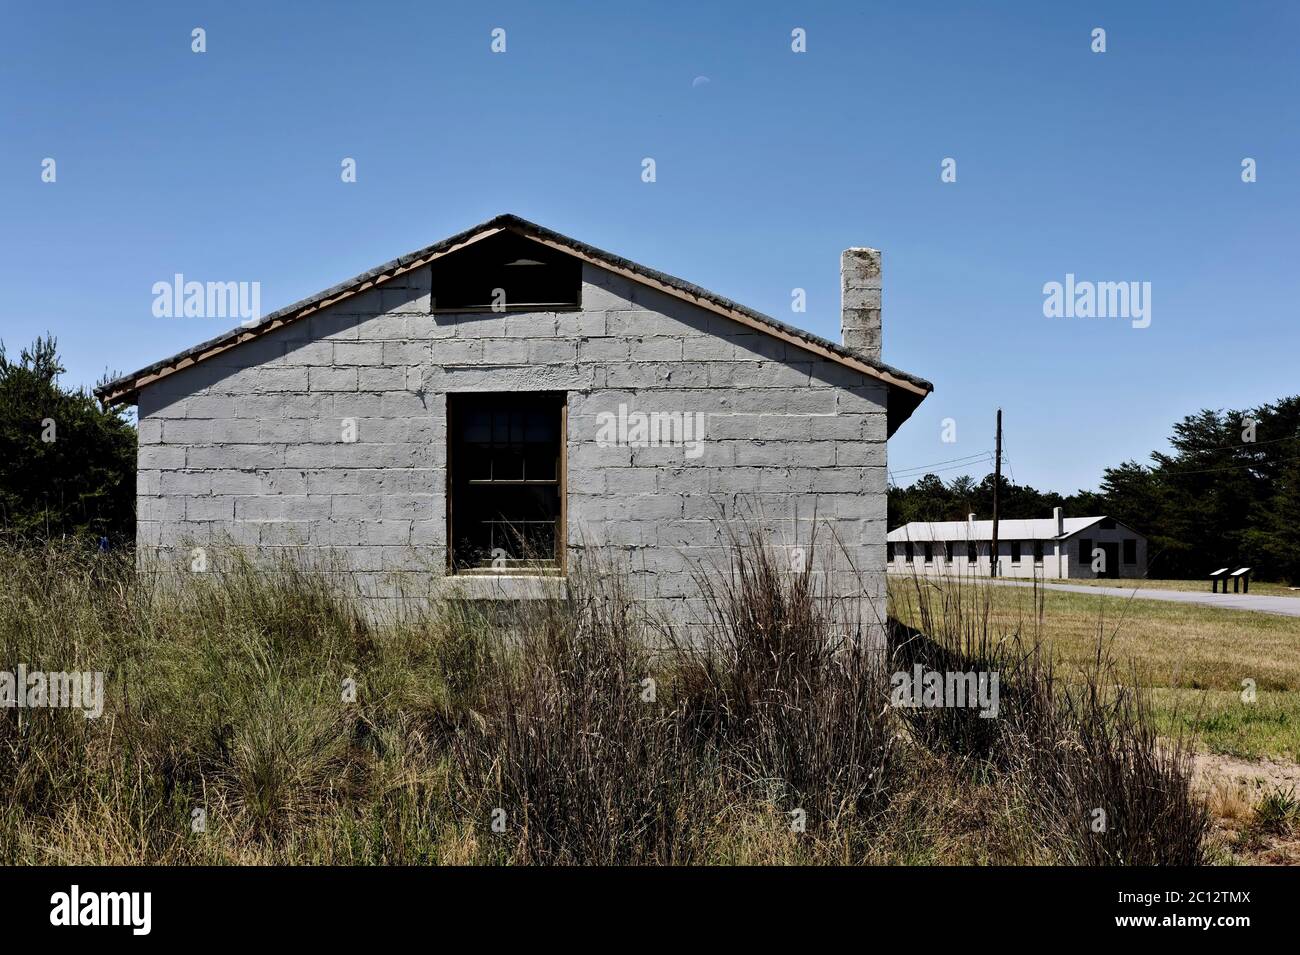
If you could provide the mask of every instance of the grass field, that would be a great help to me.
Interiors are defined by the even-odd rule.
[[[1242,757],[1300,761],[1300,618],[1289,617],[1148,600],[985,585],[930,579],[890,578],[891,613],[907,624],[919,627],[918,587],[944,593],[983,614],[986,609],[995,628],[1042,634],[1060,662],[1077,671],[1095,657],[1099,642],[1136,670],[1138,683],[1151,688],[1158,718],[1167,732],[1182,728],[1194,735],[1198,749]],[[1194,582],[1118,581],[1122,584],[1191,589]],[[1254,681],[1255,701],[1243,701],[1244,681]]]

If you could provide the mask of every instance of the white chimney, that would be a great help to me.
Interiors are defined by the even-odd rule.
[[[851,248],[842,252],[841,261],[842,307],[841,312],[841,338],[844,346],[876,361],[881,360],[881,251],[869,248]]]
[[[1064,535],[1064,524],[1063,509],[1060,507],[1055,507],[1053,513],[1057,537]]]
[[[973,524],[976,522],[976,514],[970,513],[968,516],[968,523]]]

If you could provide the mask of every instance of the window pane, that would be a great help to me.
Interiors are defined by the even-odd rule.
[[[492,416],[492,441],[497,444],[506,444],[510,442],[510,413],[506,410],[496,410]]]
[[[464,433],[465,442],[485,443],[491,440],[491,417],[488,412],[481,410],[475,410],[465,414]]]
[[[483,481],[492,479],[492,458],[488,447],[477,445],[465,445],[453,466],[459,466],[463,464],[465,476],[468,480]]]
[[[524,440],[531,443],[535,442],[554,443],[558,432],[558,421],[551,415],[544,411],[534,409],[529,411],[526,416]]]
[[[555,454],[554,448],[543,445],[530,444],[525,446],[525,478],[530,481],[553,481],[558,479],[558,461]]]
[[[492,452],[493,462],[493,481],[522,481],[524,476],[524,456],[521,448],[508,445],[504,447],[494,448]]]

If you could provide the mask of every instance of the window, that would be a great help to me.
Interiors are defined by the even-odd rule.
[[[951,540],[944,543],[945,557],[945,561],[951,564],[954,560],[954,544]]]
[[[1022,550],[1021,543],[1019,540],[1010,542],[1011,558],[1011,563],[1019,563],[1022,558]]]
[[[923,546],[924,561],[927,565],[933,562],[933,550],[931,542],[926,542]]]
[[[905,552],[906,562],[911,563],[914,559],[914,544],[910,541],[905,544]]]
[[[1136,547],[1137,543],[1135,539],[1123,539],[1123,552],[1122,563],[1134,566],[1137,562]]]
[[[551,574],[563,568],[564,544],[564,462],[565,395],[558,393],[525,393],[517,394],[449,394],[449,462],[448,535],[452,573],[494,573],[524,570]]]
[[[501,232],[432,263],[432,304],[435,311],[492,310],[509,310],[576,307],[580,305],[581,287],[581,262],[572,256],[513,233]]]
[[[976,563],[978,559],[978,550],[977,543],[973,541],[967,542],[967,559],[969,563]]]
[[[1093,545],[1091,539],[1081,538],[1079,541],[1079,553],[1078,558],[1081,566],[1091,566]]]
[[[887,541],[887,562],[893,562],[895,559],[895,548],[893,542]]]
[[[1044,558],[1044,546],[1042,540],[1035,540],[1033,543],[1033,558],[1035,564],[1039,565],[1043,564]]]

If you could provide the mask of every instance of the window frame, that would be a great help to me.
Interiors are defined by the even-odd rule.
[[[567,473],[568,421],[568,393],[560,391],[479,392],[470,391],[446,393],[446,450],[445,489],[446,575],[470,577],[567,577],[568,565],[567,528],[568,524]],[[460,441],[458,435],[465,404],[476,401],[487,403],[496,400],[504,403],[517,402],[521,405],[539,398],[555,400],[559,411],[556,486],[558,498],[558,513],[556,523],[556,553],[554,563],[534,566],[515,566],[499,570],[477,567],[458,567],[456,559],[455,502],[457,467],[455,450]],[[543,481],[535,482],[522,481],[509,483],[550,485]]]

